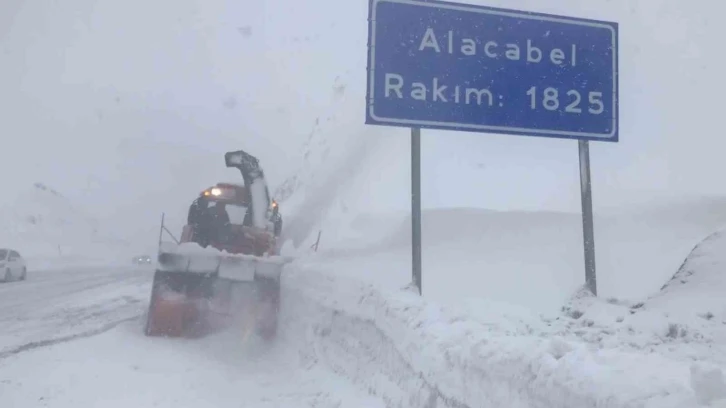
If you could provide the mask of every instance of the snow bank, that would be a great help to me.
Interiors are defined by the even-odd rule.
[[[591,348],[582,342],[551,335],[546,321],[522,311],[508,314],[507,307],[492,302],[475,317],[470,314],[436,306],[406,290],[385,291],[368,284],[303,268],[290,266],[283,282],[283,336],[300,344],[303,353],[310,361],[324,364],[340,374],[360,384],[392,406],[409,407],[457,407],[468,406],[505,407],[622,407],[683,408],[698,406],[691,384],[690,366],[659,355]]]
[[[290,341],[303,341],[300,347],[310,361],[323,363],[382,397],[390,406],[593,407],[672,407],[719,406],[726,386],[721,379],[726,353],[721,319],[707,320],[709,310],[715,317],[720,289],[713,285],[713,305],[696,302],[698,287],[682,298],[680,316],[665,308],[654,310],[657,296],[642,305],[638,301],[657,291],[679,265],[697,242],[726,221],[726,203],[721,199],[700,199],[596,214],[595,223],[600,299],[573,294],[583,283],[583,270],[580,214],[458,209],[425,210],[423,214],[424,299],[399,290],[410,281],[410,218],[404,213],[361,211],[366,206],[354,200],[356,192],[366,191],[365,177],[355,178],[337,202],[350,204],[347,214],[335,206],[311,224],[322,230],[320,252],[298,259],[284,276],[283,312]],[[700,258],[704,265],[717,265],[715,260]],[[667,298],[662,304],[678,304]],[[712,277],[702,284],[714,284]],[[432,305],[432,300],[447,308]]]
[[[726,368],[726,311],[723,295],[726,291],[726,279],[723,271],[726,266],[726,234],[722,230],[709,236],[696,246],[672,278],[659,292],[640,302],[624,302],[617,299],[596,299],[590,296],[578,296],[563,310],[582,326],[577,331],[566,328],[563,321],[552,322],[558,333],[568,333],[568,337],[578,339],[600,349],[611,349],[630,350],[644,354],[663,356],[686,367],[690,366],[692,386],[699,400],[704,403],[723,400],[726,395],[726,384],[723,380],[723,372]],[[720,402],[726,404],[726,400]]]
[[[583,294],[576,296],[564,309],[565,313],[576,318],[584,327],[576,332],[578,337],[601,348],[626,348],[646,353],[657,353],[684,362],[700,362],[719,365],[726,368],[726,311],[723,295],[726,291],[726,276],[723,271],[726,266],[726,237],[723,230],[709,236],[696,246],[670,281],[665,284],[661,290],[643,301],[623,301],[615,298],[599,299]],[[554,322],[552,326],[564,332],[561,322]]]
[[[690,318],[703,317],[708,316],[708,320],[726,321],[726,302],[724,302],[724,293],[726,293],[726,230],[721,230],[712,234],[696,245],[675,274],[661,289],[661,291],[646,302],[646,308],[662,310],[671,314],[683,314]]]

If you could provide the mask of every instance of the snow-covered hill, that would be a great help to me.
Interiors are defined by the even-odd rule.
[[[84,212],[62,194],[51,187],[38,182],[18,193],[0,209],[0,237],[3,246],[15,248],[28,260],[30,269],[51,267],[55,265],[63,265],[69,262],[81,262],[109,260],[119,260],[128,256],[129,244],[106,229],[98,220]]]
[[[17,195],[11,204],[3,208],[1,215],[5,228],[10,228],[9,232],[23,234],[34,234],[39,236],[45,234],[73,233],[91,236],[98,236],[98,221],[80,211],[71,204],[68,199],[56,190],[41,183],[36,184]]]

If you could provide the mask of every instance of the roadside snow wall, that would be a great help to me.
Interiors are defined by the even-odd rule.
[[[584,344],[565,341],[560,338],[538,336],[531,325],[537,321],[510,315],[507,308],[490,311],[490,322],[478,316],[476,321],[466,315],[449,312],[404,289],[395,293],[387,293],[359,281],[290,265],[283,276],[281,340],[295,345],[311,365],[322,364],[385,400],[390,407],[433,408],[451,407],[518,408],[566,408],[605,407],[684,408],[697,406],[690,386],[679,379],[668,378],[660,372],[668,362],[659,357],[589,349]]]

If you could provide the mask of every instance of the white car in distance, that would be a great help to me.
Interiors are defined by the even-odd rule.
[[[27,269],[26,262],[18,252],[14,250],[5,248],[0,248],[0,279],[5,282],[16,280],[26,280]]]

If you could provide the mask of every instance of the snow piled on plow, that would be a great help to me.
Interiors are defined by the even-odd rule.
[[[182,255],[186,255],[200,259],[214,259],[223,258],[255,261],[263,260],[269,263],[285,264],[289,262],[292,258],[288,256],[268,256],[262,257],[251,255],[230,253],[210,246],[206,247],[202,247],[198,243],[192,242],[186,242],[178,245],[174,244],[162,243],[161,252],[177,254]]]
[[[287,256],[275,255],[262,257],[253,255],[239,254],[230,253],[226,251],[220,251],[219,249],[209,246],[205,248],[194,242],[185,242],[178,245],[163,243],[160,249],[160,254],[167,254],[178,255],[182,259],[194,262],[201,262],[189,271],[198,270],[200,271],[210,269],[214,270],[220,262],[240,263],[245,261],[260,264],[266,264],[283,265],[290,262],[294,258]]]
[[[267,256],[263,257],[241,254],[234,254],[211,247],[202,247],[196,243],[190,242],[177,245],[163,245],[159,255],[158,270],[165,271],[176,271],[180,272],[204,274],[219,272],[219,277],[242,281],[249,281],[255,276],[261,276],[278,279],[285,264],[290,262],[292,258],[284,256]]]

